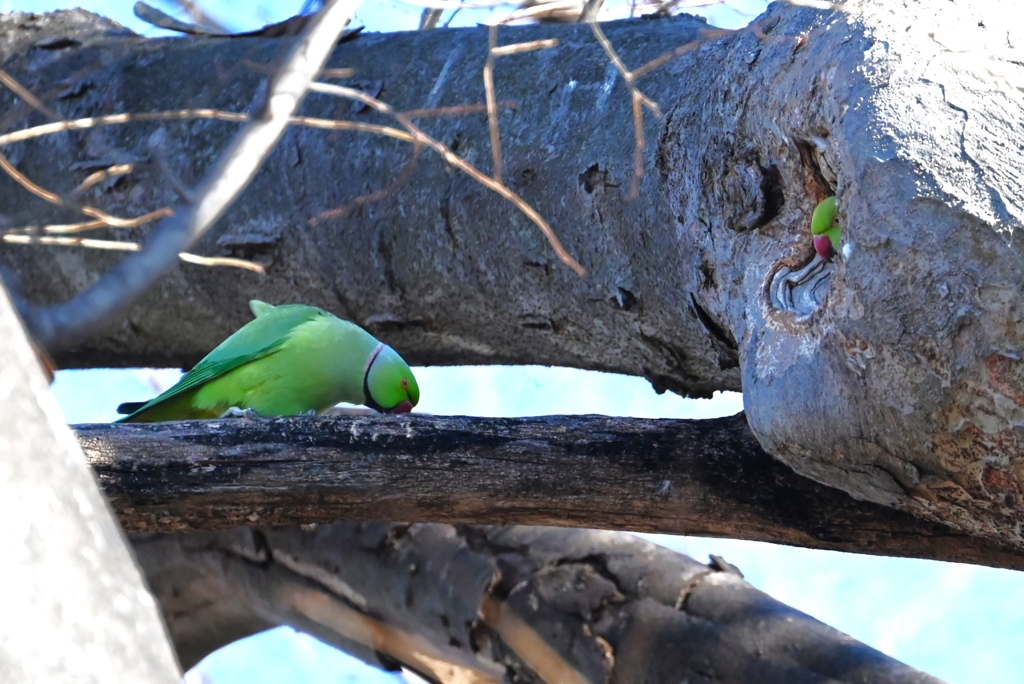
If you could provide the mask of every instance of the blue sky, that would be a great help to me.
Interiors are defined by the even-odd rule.
[[[753,585],[893,656],[954,683],[1017,684],[1022,681],[1020,654],[1024,649],[1024,573],[955,564],[816,551],[745,541],[645,535],[653,540],[702,560],[714,552],[740,567]],[[734,413],[742,408],[738,395],[721,395],[710,401],[685,400],[670,394],[658,396],[640,379],[555,368],[416,368],[423,398],[419,410],[432,413],[508,416],[573,412],[644,417],[703,418]],[[322,684],[397,682],[401,679],[367,667],[309,637],[282,628],[232,645],[203,661],[187,678],[196,684],[265,684],[293,681]],[[134,371],[61,371],[53,388],[70,423],[110,421],[119,402],[146,399],[176,381],[178,370],[142,370]],[[209,0],[202,7],[233,30],[251,29],[294,13],[303,2],[243,3],[231,0]],[[81,6],[113,18],[147,36],[160,32],[134,18],[131,12],[133,0],[97,0],[79,3],[59,3],[52,0],[0,0],[0,10],[45,11],[62,7]],[[420,9],[381,0],[365,3],[357,19],[371,30],[415,29]],[[760,0],[730,0],[729,4],[696,9],[720,25],[740,26],[765,6]],[[452,25],[471,24],[484,18],[484,12],[460,12]]]

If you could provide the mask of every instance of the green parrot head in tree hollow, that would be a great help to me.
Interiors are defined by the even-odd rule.
[[[148,402],[122,404],[117,411],[127,415],[119,422],[140,422],[216,418],[234,409],[249,410],[261,416],[284,416],[323,412],[340,402],[364,405],[385,413],[409,413],[419,400],[419,388],[409,366],[395,351],[358,326],[316,307],[300,304],[274,306],[255,299],[249,303],[255,317],[209,353],[174,386]]]
[[[830,259],[833,253],[840,252],[841,227],[838,223],[836,196],[831,196],[818,203],[813,212],[811,222],[811,230],[814,248],[817,254],[826,260]]]

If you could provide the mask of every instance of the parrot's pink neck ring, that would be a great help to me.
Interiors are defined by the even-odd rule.
[[[385,346],[383,343],[379,343],[368,359],[364,367],[364,381],[369,372],[370,368],[378,356]]]

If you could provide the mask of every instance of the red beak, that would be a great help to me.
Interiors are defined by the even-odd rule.
[[[818,235],[813,237],[813,243],[815,251],[823,260],[829,260],[833,253],[831,241],[827,235]]]
[[[411,412],[413,408],[413,404],[408,401],[402,401],[388,412],[394,414],[406,413]]]

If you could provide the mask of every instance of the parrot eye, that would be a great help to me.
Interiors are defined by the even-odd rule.
[[[407,390],[409,387],[409,382],[407,378],[402,378],[400,385],[403,390]]]

